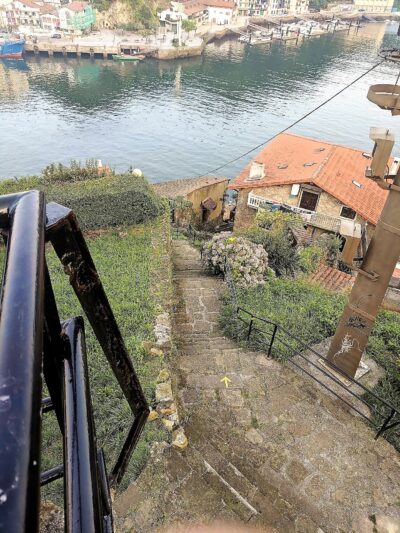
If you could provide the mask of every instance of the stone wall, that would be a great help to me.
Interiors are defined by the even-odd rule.
[[[193,57],[201,56],[205,46],[201,45],[199,46],[171,47],[172,48],[160,48],[154,52],[153,57],[160,60],[168,60],[180,58]]]
[[[219,218],[222,214],[223,200],[224,193],[228,183],[228,177],[226,180],[215,183],[213,183],[197,189],[191,192],[187,195],[187,199],[192,203],[192,208],[191,208],[195,218],[200,222],[202,221],[202,208],[201,204],[206,198],[211,197],[216,202],[217,206],[215,210],[211,211],[208,220],[213,221]]]

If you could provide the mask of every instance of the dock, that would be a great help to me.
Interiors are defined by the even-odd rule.
[[[155,57],[159,48],[148,46],[139,46],[133,43],[125,43],[122,45],[92,45],[78,44],[71,42],[59,42],[55,40],[53,42],[47,41],[43,41],[35,43],[28,40],[25,45],[25,55],[32,55],[52,57],[74,57],[79,58],[84,57],[94,59],[112,59],[112,55],[121,54],[135,55],[140,54],[149,57]]]

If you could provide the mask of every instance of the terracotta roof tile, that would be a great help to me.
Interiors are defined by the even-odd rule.
[[[321,265],[317,271],[310,277],[311,281],[319,284],[326,289],[334,291],[342,291],[347,289],[351,287],[354,283],[355,277],[351,275],[338,270],[332,267],[325,265]]]
[[[265,164],[265,177],[256,181],[247,181],[251,164],[248,165],[234,181],[230,183],[229,188],[234,189],[258,188],[289,184],[313,183],[355,211],[363,218],[372,224],[376,225],[388,194],[370,179],[365,178],[365,172],[368,162],[362,151],[291,134],[286,133],[278,136],[259,153],[254,161]]]

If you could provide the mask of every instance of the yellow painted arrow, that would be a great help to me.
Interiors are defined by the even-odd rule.
[[[220,381],[224,383],[225,383],[225,387],[228,388],[229,384],[230,382],[231,384],[231,380],[226,376],[224,377],[220,380]]]

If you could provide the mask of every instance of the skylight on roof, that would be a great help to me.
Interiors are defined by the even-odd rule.
[[[372,157],[373,156],[369,153],[364,152],[363,151],[362,156],[368,159],[371,159]]]
[[[302,165],[305,167],[310,167],[316,164],[315,162],[307,162]]]
[[[284,169],[288,168],[288,164],[286,163],[281,164],[277,165],[277,168],[280,169]]]
[[[361,188],[363,187],[362,184],[361,184],[357,181],[356,180],[352,180],[352,182],[356,187]]]

